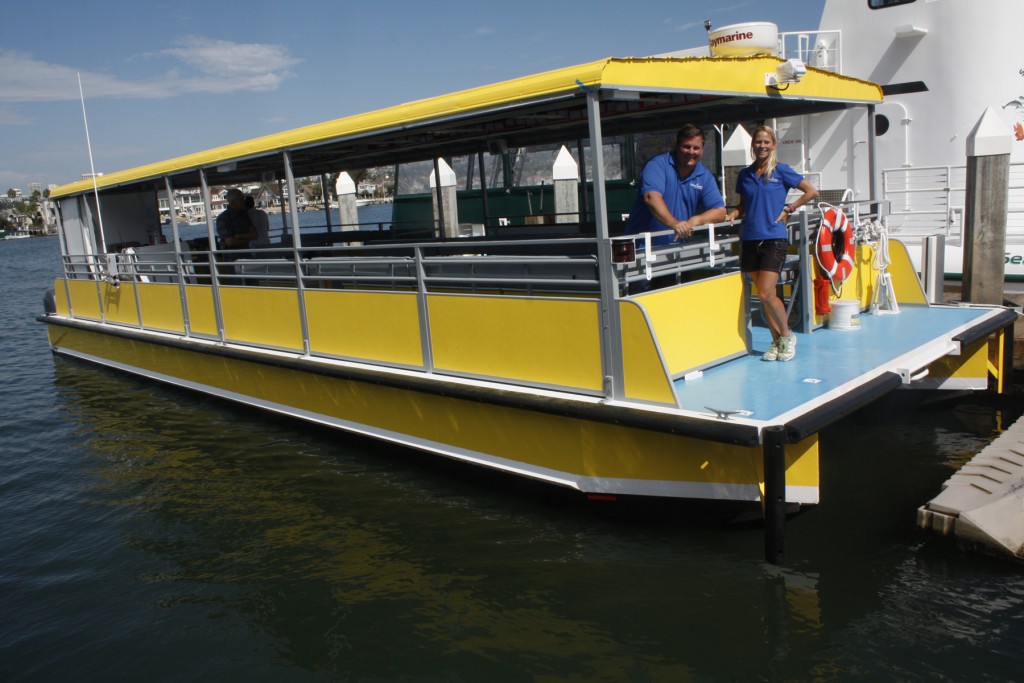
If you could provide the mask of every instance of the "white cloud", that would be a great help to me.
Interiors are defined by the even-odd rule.
[[[474,31],[475,35],[480,36],[484,36],[494,34],[496,30],[493,26],[479,26]]]
[[[0,102],[29,102],[66,100],[78,96],[74,70],[64,66],[50,64],[36,60],[24,53],[8,50],[0,50]]]
[[[146,56],[151,57],[169,57],[181,62],[160,75],[140,80],[128,80],[104,73],[81,72],[82,82],[88,99],[103,98],[164,98],[195,93],[226,93],[244,91],[263,91],[276,89],[282,81],[294,74],[289,69],[300,63],[299,59],[291,57],[283,46],[253,43],[245,44],[196,36],[188,36],[178,41],[174,47]],[[57,101],[78,99],[78,71],[72,67],[40,61],[26,53],[0,49],[0,104]],[[25,122],[14,109],[0,107],[0,123],[9,118]]]
[[[756,4],[753,0],[744,0],[744,1],[728,5],[714,7],[703,12],[705,17],[715,14],[728,13],[754,5]],[[697,21],[688,21],[677,25],[675,18],[666,18],[662,23],[671,25],[671,30],[676,31],[686,31],[693,28],[703,26],[703,20]]]
[[[751,0],[737,3],[732,5],[715,7],[708,12],[709,14],[729,12],[756,4]]]
[[[213,40],[197,36],[189,36],[180,40],[178,46],[161,52],[179,59],[202,74],[200,78],[182,79],[202,91],[214,88],[227,91],[256,90],[274,90],[285,78],[294,75],[288,70],[302,61],[291,57],[283,46],[257,43],[241,44],[223,40]]]
[[[35,122],[33,119],[20,113],[13,107],[0,105],[0,125],[29,125]]]

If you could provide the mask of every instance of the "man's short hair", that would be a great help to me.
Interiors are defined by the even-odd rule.
[[[225,197],[226,201],[230,201],[234,199],[244,200],[244,195],[242,191],[236,188],[232,188],[227,191]]]
[[[676,141],[677,145],[687,139],[695,137],[700,137],[702,141],[702,144],[706,142],[706,132],[700,127],[689,123],[682,126],[677,133]]]

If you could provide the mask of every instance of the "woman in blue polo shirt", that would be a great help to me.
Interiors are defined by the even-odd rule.
[[[786,222],[797,208],[813,200],[818,194],[817,188],[786,164],[778,163],[776,154],[777,140],[775,133],[770,127],[761,126],[756,129],[751,145],[754,162],[740,171],[735,190],[740,199],[739,205],[726,216],[731,222],[743,215],[741,235],[741,270],[749,275],[754,282],[773,340],[762,359],[788,361],[795,356],[796,339],[789,327],[784,302],[777,296],[776,287],[788,250],[788,237]],[[793,186],[803,191],[803,195],[790,204],[785,203],[788,192]]]

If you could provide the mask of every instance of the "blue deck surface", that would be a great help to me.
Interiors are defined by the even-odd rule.
[[[860,314],[860,330],[846,331],[819,329],[810,334],[799,334],[795,358],[788,362],[765,362],[760,357],[770,344],[771,337],[766,327],[753,328],[753,349],[756,355],[746,356],[706,370],[702,377],[688,381],[679,378],[675,384],[682,408],[707,413],[706,405],[723,410],[751,411],[747,419],[772,422],[785,414],[802,407],[809,411],[821,403],[823,395],[853,381],[871,379],[880,368],[889,369],[898,358],[938,339],[949,339],[957,334],[960,328],[985,316],[991,310],[974,308],[912,307],[906,306],[897,314]]]

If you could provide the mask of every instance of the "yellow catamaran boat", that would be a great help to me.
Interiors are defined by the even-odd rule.
[[[734,123],[860,107],[868,113],[882,98],[877,85],[812,69],[783,88],[775,79],[781,59],[759,57],[607,59],[354,116],[98,177],[58,188],[63,269],[44,317],[54,352],[293,417],[565,487],[599,498],[640,496],[712,502],[733,517],[767,510],[772,519],[819,501],[819,429],[898,387],[982,389],[1004,377],[1006,353],[990,353],[990,345],[1008,345],[1014,313],[1000,308],[930,306],[902,245],[890,242],[888,269],[880,273],[870,240],[859,240],[856,269],[839,297],[856,303],[857,332],[829,329],[813,306],[812,214],[795,217],[792,262],[785,294],[792,306],[801,354],[791,363],[764,363],[758,358],[770,341],[737,266],[735,229],[723,224],[706,228],[689,241],[645,250],[645,236],[621,237],[622,216],[607,209],[609,151],[635,134],[674,130],[684,123]],[[463,157],[480,161],[506,150],[563,143],[586,154],[582,209],[567,222],[508,226],[487,212],[488,187],[476,179],[484,229],[467,238],[442,233],[443,214],[425,237],[393,226],[390,231],[301,230],[294,202],[285,216],[291,226],[281,243],[244,252],[217,250],[212,217],[207,240],[182,240],[173,210],[169,244],[147,246],[147,237],[160,229],[159,195],[180,188],[201,188],[210,217],[210,187],[280,179],[296,198],[296,178],[355,168]],[[629,296],[628,283],[664,274],[678,275],[678,285]],[[884,221],[883,203],[846,206],[857,222]],[[868,315],[882,285],[900,310]]]

